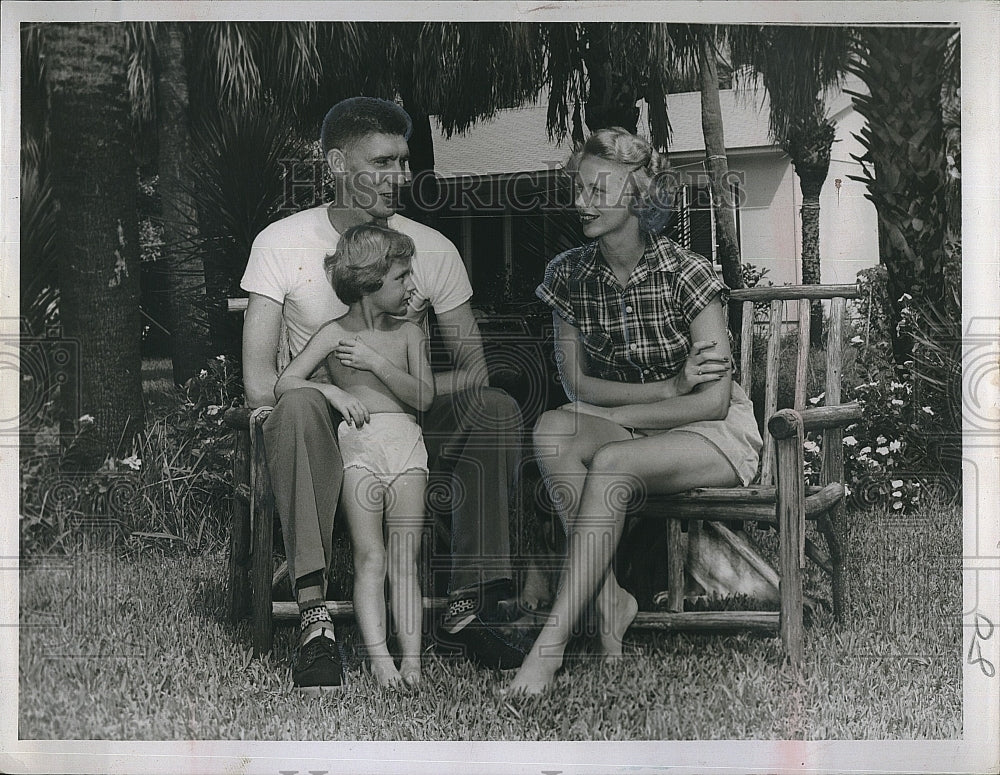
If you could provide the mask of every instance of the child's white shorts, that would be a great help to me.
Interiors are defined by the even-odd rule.
[[[413,416],[402,412],[371,413],[369,421],[358,429],[345,421],[340,423],[337,433],[345,470],[349,468],[359,468],[370,472],[386,485],[390,485],[402,474],[409,471],[428,471],[428,456],[423,440],[422,429]]]

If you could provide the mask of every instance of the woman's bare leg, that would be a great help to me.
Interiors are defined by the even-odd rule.
[[[349,527],[353,550],[355,577],[353,600],[357,624],[361,632],[373,674],[380,685],[385,686],[397,684],[402,681],[387,647],[385,602],[386,554],[382,530],[383,520],[384,487],[371,473],[358,468],[347,468],[344,473],[341,501]]]
[[[410,471],[399,476],[390,486],[386,511],[386,520],[388,532],[388,565],[391,607],[401,653],[400,674],[404,683],[411,687],[419,684],[421,676],[420,650],[423,609],[422,598],[417,571],[417,562],[425,520],[424,502],[427,474],[420,471]]]
[[[582,494],[577,518],[571,526],[565,580],[553,606],[551,615],[511,685],[511,690],[537,693],[544,690],[562,663],[563,654],[574,625],[586,605],[593,599],[605,577],[621,534],[626,507],[630,498],[648,488],[653,492],[679,492],[697,486],[728,486],[736,483],[736,474],[715,447],[694,434],[668,434],[635,440],[616,442],[603,446],[593,455]],[[612,642],[602,644],[606,651],[616,650]],[[613,641],[615,631],[612,627],[607,635]]]
[[[630,440],[632,435],[622,427],[603,419],[564,410],[557,410],[543,415],[535,429],[534,440],[540,467],[553,502],[569,535],[569,526],[576,518],[584,482],[594,455],[601,447],[611,442]],[[617,581],[613,569],[609,567],[604,583],[594,603],[595,621],[600,651],[607,656],[620,656],[621,642],[638,609],[635,599]]]

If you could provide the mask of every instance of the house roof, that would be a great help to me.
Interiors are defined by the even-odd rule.
[[[432,131],[435,135],[435,169],[443,178],[471,175],[495,175],[555,169],[563,165],[573,145],[568,138],[559,143],[549,141],[546,129],[547,105],[544,97],[533,104],[501,111],[493,119],[478,123],[465,133],[446,139],[437,118],[431,117]],[[732,150],[775,147],[768,134],[768,102],[766,93],[740,92],[721,90],[720,99],[727,149]],[[674,155],[704,151],[699,91],[669,95],[667,99],[667,111],[672,130],[669,152]],[[642,101],[639,121],[640,133],[648,134],[647,106]]]

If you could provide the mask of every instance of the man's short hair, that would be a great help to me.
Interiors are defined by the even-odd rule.
[[[324,157],[334,148],[344,150],[348,144],[362,137],[372,134],[400,135],[408,140],[412,132],[412,122],[407,112],[396,103],[379,98],[359,96],[346,99],[333,106],[325,116],[322,126],[320,138]]]
[[[409,261],[415,253],[415,245],[409,236],[390,228],[367,222],[347,229],[341,237],[334,253],[326,256],[324,260],[324,267],[328,278],[337,295],[345,304],[350,305],[360,301],[363,296],[373,293],[381,288],[384,278],[395,262]]]

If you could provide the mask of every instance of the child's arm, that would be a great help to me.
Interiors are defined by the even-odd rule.
[[[357,369],[369,371],[381,380],[398,399],[420,411],[426,411],[434,400],[434,388],[429,365],[425,354],[416,355],[422,347],[422,331],[414,324],[407,322],[400,329],[407,338],[408,370],[403,370],[359,339],[342,339],[333,351],[344,365]]]
[[[340,339],[342,332],[339,326],[328,323],[317,331],[302,350],[289,364],[278,379],[273,391],[279,400],[286,391],[307,387],[319,390],[348,423],[359,427],[370,419],[369,412],[363,403],[353,395],[332,384],[310,381],[308,378],[316,368],[336,346]]]

